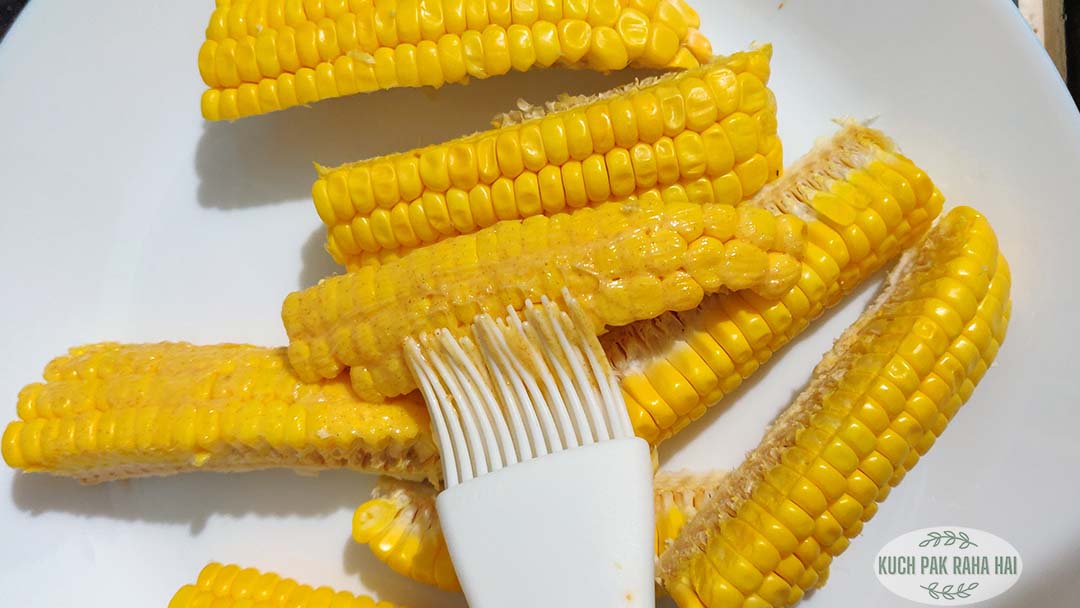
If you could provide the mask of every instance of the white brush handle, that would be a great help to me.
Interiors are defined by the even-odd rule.
[[[551,454],[479,477],[444,491],[437,497],[437,507],[451,556],[470,608],[565,608],[654,607],[654,520],[651,458],[647,443],[637,438],[606,441]]]

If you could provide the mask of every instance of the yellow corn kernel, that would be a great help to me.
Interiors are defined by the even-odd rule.
[[[630,60],[628,50],[619,32],[611,27],[603,26],[593,28],[591,44],[586,57],[587,64],[593,69],[600,71],[620,70],[626,67]]]
[[[681,170],[673,139],[665,136],[658,140],[653,146],[656,157],[657,165],[657,174],[659,185],[666,186],[678,182],[681,176]]]
[[[618,199],[626,198],[636,191],[636,186],[632,161],[629,152],[622,148],[615,148],[607,153],[604,160],[609,175],[611,195]]]
[[[566,134],[568,150],[572,159],[579,161],[583,160],[593,153],[592,137],[589,132],[589,125],[587,113],[579,110],[570,112],[563,117]]]
[[[745,606],[743,598],[784,596],[783,580],[790,588],[780,605],[789,604],[801,595],[791,591],[824,585],[832,558],[840,554],[876,510],[867,508],[885,499],[890,489],[919,458],[918,448],[930,447],[921,425],[913,420],[910,431],[895,433],[880,421],[869,428],[861,419],[879,381],[894,383],[897,353],[909,349],[910,338],[919,336],[929,317],[910,314],[907,302],[917,302],[936,288],[948,293],[953,287],[939,280],[940,270],[966,258],[995,256],[995,262],[983,266],[972,297],[979,303],[992,296],[992,286],[1008,284],[1007,263],[994,251],[978,251],[969,244],[993,242],[993,232],[984,217],[964,206],[949,213],[917,246],[909,248],[886,282],[885,292],[841,338],[820,363],[809,386],[776,421],[740,467],[719,484],[658,560],[658,577],[676,599],[692,598],[685,606]],[[871,418],[883,415],[897,425],[909,411],[924,417],[955,399],[964,400],[968,395],[962,387],[974,384],[970,366],[957,371],[963,381],[937,394],[937,401],[918,391],[904,393],[905,411],[874,410]],[[794,535],[797,545],[785,540],[781,546],[762,539],[762,511],[774,517]],[[944,340],[918,342],[936,361],[952,356],[967,337],[959,335]],[[909,446],[903,467],[896,469],[889,460],[905,453],[895,445],[898,438]],[[965,321],[977,317],[974,307],[959,306],[956,313]],[[915,367],[909,372],[928,380],[933,373],[927,367]],[[981,354],[971,355],[987,366],[991,363]],[[848,461],[859,460],[856,470]]]
[[[558,35],[562,53],[562,61],[572,65],[582,61],[589,49],[592,36],[592,27],[586,22],[578,20],[565,19],[557,25]]]
[[[673,60],[679,51],[679,41],[678,34],[668,26],[662,23],[652,22],[650,26],[641,60],[643,65],[656,66],[665,66]]]
[[[582,171],[585,184],[586,192],[590,201],[594,203],[599,203],[609,200],[611,196],[610,182],[607,173],[604,157],[598,154],[593,154],[582,162]]]

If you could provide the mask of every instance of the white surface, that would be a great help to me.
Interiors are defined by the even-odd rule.
[[[117,0],[34,0],[0,46],[0,163],[4,195],[0,215],[0,282],[4,287],[0,332],[9,347],[0,351],[0,388],[14,417],[15,393],[68,345],[104,339],[285,342],[277,312],[284,294],[335,270],[321,249],[322,232],[308,197],[313,161],[335,163],[442,140],[482,126],[486,118],[522,96],[538,102],[562,91],[596,91],[631,77],[559,72],[518,75],[432,93],[405,90],[340,100],[241,122],[204,126],[199,117],[196,54],[212,4],[210,0],[140,4]],[[741,49],[754,39],[776,43],[772,83],[780,103],[780,129],[789,161],[799,157],[838,115],[873,116],[935,179],[953,204],[970,203],[988,215],[1013,266],[1015,303],[1009,337],[996,364],[933,451],[893,494],[847,553],[834,564],[829,585],[807,603],[812,606],[907,606],[877,584],[871,559],[888,540],[909,530],[946,523],[981,528],[1011,541],[1024,557],[1025,573],[1015,588],[986,606],[1063,606],[1074,604],[1073,580],[1080,569],[1080,486],[1073,463],[1079,417],[1075,350],[1078,258],[1080,121],[1053,67],[1008,1],[841,1],[695,0],[717,52]],[[406,582],[349,541],[351,510],[368,495],[370,478],[342,472],[311,479],[280,472],[225,476],[197,475],[84,488],[69,482],[0,471],[1,584],[5,606],[161,606],[211,558],[271,569],[306,581],[373,593],[418,608],[462,606],[461,599]],[[805,379],[816,359],[856,315],[865,291],[759,373],[733,406],[710,414],[664,448],[667,468],[732,466]]]
[[[452,559],[471,608],[592,608],[603,607],[650,608],[655,604],[653,574],[655,548],[651,457],[648,444],[639,438],[611,440],[570,449],[509,466],[445,490],[437,497],[437,507]]]

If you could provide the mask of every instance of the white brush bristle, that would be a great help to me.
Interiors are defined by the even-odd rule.
[[[519,462],[597,442],[634,436],[621,392],[610,365],[588,321],[575,300],[564,290],[565,312],[545,297],[539,305],[527,301],[522,320],[512,309],[503,320],[480,314],[472,325],[468,336],[457,338],[445,329],[405,340],[406,359],[426,401],[440,449],[446,486],[450,487]]]

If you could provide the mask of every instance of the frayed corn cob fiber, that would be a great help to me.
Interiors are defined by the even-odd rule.
[[[384,477],[377,484],[371,499],[360,506],[354,514],[352,535],[355,541],[369,546],[376,557],[404,576],[451,591],[460,591],[460,586],[450,558],[435,507],[436,489],[429,484],[405,481]],[[698,475],[662,473],[654,479],[656,520],[657,556],[677,534],[682,525],[694,515],[723,477],[723,473]]]
[[[637,435],[655,445],[677,432],[723,398],[824,311],[923,235],[940,211],[945,200],[925,173],[900,153],[884,133],[850,122],[791,167],[780,179],[768,185],[746,205],[769,207],[801,216],[807,223],[807,243],[797,284],[778,298],[769,299],[748,291],[707,297],[693,311],[665,313],[656,319],[614,329],[601,339],[618,375]]]
[[[811,383],[771,425],[758,447],[717,488],[658,561],[658,578],[682,608],[791,605],[822,581],[823,572],[859,532],[885,498],[935,442],[991,364],[1005,335],[1011,307],[1009,271],[988,221],[971,208],[961,207],[950,212],[918,247],[905,253],[874,304],[837,342],[815,370]]]
[[[308,104],[324,99],[397,87],[433,87],[556,65],[605,71],[634,67],[653,68],[692,68],[711,57],[711,46],[698,29],[700,22],[697,13],[682,0],[218,0],[198,56],[198,68],[208,89],[201,99],[202,115],[209,120],[232,119]]]
[[[100,344],[75,348],[47,365],[43,383],[30,384],[19,393],[18,420],[9,424],[2,438],[3,459],[13,468],[75,477],[88,483],[135,476],[160,475],[199,470],[236,471],[272,467],[304,469],[349,468],[411,478],[437,478],[439,469],[437,450],[431,438],[427,410],[421,400],[411,397],[370,404],[357,400],[345,377],[311,384],[301,383],[289,369],[284,348],[264,348],[240,345],[196,346],[180,343],[136,345]]]
[[[498,117],[495,129],[441,144],[328,169],[320,167],[312,192],[316,210],[328,229],[327,248],[335,260],[350,268],[394,258],[414,248],[455,235],[471,233],[500,221],[550,214],[619,199],[653,188],[683,183],[696,199],[735,206],[781,174],[783,150],[776,132],[776,102],[767,87],[771,46],[764,47],[722,58],[700,68],[650,79],[592,97],[574,97]]]
[[[460,333],[480,313],[501,315],[508,307],[520,313],[526,300],[539,301],[545,297],[561,302],[563,288],[576,298],[598,334],[607,328],[655,317],[667,311],[693,309],[706,294],[726,290],[749,290],[767,299],[786,293],[798,278],[804,225],[797,217],[745,205],[737,207],[692,201],[685,187],[676,184],[662,190],[650,190],[637,197],[561,214],[503,221],[471,234],[464,234],[417,249],[399,259],[327,279],[310,289],[287,296],[281,313],[290,342],[289,359],[299,376],[310,381],[336,377],[348,368],[354,389],[361,398],[375,400],[415,390],[415,382],[405,363],[402,340],[441,327]]]
[[[394,604],[387,602],[377,602],[370,597],[353,595],[347,592],[336,592],[326,586],[317,588],[271,573],[264,573],[252,568],[243,569],[239,566],[210,563],[201,571],[195,584],[181,587],[168,604],[168,608],[395,608]]]
[[[719,470],[702,473],[658,471],[654,477],[654,501],[656,537],[656,552],[657,558],[663,553],[678,535],[682,528],[711,497],[716,488],[720,486],[728,472]]]

